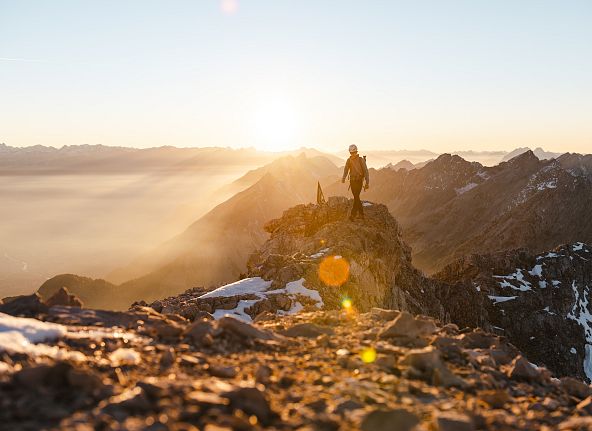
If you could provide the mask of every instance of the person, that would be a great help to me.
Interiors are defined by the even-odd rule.
[[[344,169],[342,180],[344,184],[349,171],[350,186],[354,199],[353,206],[349,218],[352,222],[358,213],[362,219],[364,219],[363,206],[360,199],[360,194],[363,186],[366,191],[369,187],[369,174],[365,158],[358,155],[358,150],[356,145],[350,145],[349,148],[350,156],[346,162]],[[365,179],[365,185],[363,185]]]

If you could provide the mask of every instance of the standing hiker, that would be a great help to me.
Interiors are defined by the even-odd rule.
[[[364,188],[366,191],[369,187],[369,174],[365,158],[358,155],[358,150],[356,145],[350,145],[349,148],[350,156],[346,162],[344,169],[342,180],[344,184],[349,171],[350,186],[354,199],[354,203],[349,218],[350,220],[354,220],[355,216],[359,213],[360,217],[364,220],[363,206],[360,200],[360,195],[365,179],[365,184]]]

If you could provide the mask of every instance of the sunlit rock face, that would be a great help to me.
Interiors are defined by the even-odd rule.
[[[340,197],[333,197],[325,204],[298,205],[286,211],[280,218],[271,221],[264,226],[271,236],[260,249],[251,255],[248,262],[248,272],[242,280],[222,286],[210,292],[200,289],[192,289],[180,295],[157,301],[150,306],[165,313],[177,313],[192,320],[206,312],[217,318],[228,314],[246,321],[261,319],[270,314],[293,314],[303,310],[340,309],[363,312],[375,307],[389,308],[442,317],[447,316],[441,309],[435,295],[437,283],[426,278],[412,266],[409,247],[402,241],[399,225],[384,206],[365,202],[365,221],[350,222],[348,215],[353,201]]]
[[[440,295],[441,303],[456,323],[463,326],[480,327],[508,338],[527,355],[530,361],[547,367],[559,375],[569,375],[592,381],[592,307],[590,296],[592,285],[592,246],[578,242],[559,247],[554,250],[536,255],[524,250],[511,251],[489,255],[474,255],[461,259],[447,267],[435,277],[448,286],[446,294]]]
[[[411,265],[411,249],[402,241],[400,226],[385,206],[368,202],[364,203],[365,220],[353,222],[347,218],[353,201],[340,197],[331,197],[325,205],[300,205],[285,211],[282,217],[269,222],[264,228],[272,235],[263,247],[252,255],[248,262],[249,276],[257,276],[272,281],[272,287],[280,288],[289,282],[303,278],[305,287],[319,291],[326,308],[335,309],[345,304],[360,311],[366,311],[373,307],[385,307],[427,314],[439,314],[440,310],[434,292],[434,282],[426,278]]]

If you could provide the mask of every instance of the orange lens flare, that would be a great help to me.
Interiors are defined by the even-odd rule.
[[[328,256],[322,260],[319,266],[318,273],[320,280],[327,285],[333,287],[338,287],[344,284],[348,280],[350,269],[348,262],[342,256]]]
[[[347,311],[351,310],[351,309],[353,305],[352,300],[348,298],[346,298],[342,300],[341,304],[342,308],[346,310]]]

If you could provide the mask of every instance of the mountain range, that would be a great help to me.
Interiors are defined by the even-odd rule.
[[[592,155],[565,154],[555,159],[539,160],[532,151],[528,151],[496,166],[487,167],[475,162],[469,162],[458,156],[444,154],[420,169],[406,170],[381,169],[371,171],[371,188],[363,195],[363,199],[384,203],[402,225],[405,240],[412,246],[414,264],[428,273],[434,272],[461,256],[477,253],[486,253],[524,247],[538,252],[553,248],[561,244],[579,241],[592,241],[592,225],[587,215],[592,203]],[[329,195],[347,195],[341,184],[335,183],[326,190]]]
[[[539,160],[531,150],[491,168],[456,156],[444,154],[420,168],[395,170],[390,167],[371,171],[371,187],[363,199],[385,204],[401,225],[404,239],[411,247],[414,265],[427,273],[435,273],[462,256],[488,253],[525,247],[536,253],[552,249],[561,244],[579,241],[592,242],[592,229],[587,213],[592,197],[591,156],[565,154],[557,159]],[[265,222],[293,205],[314,200],[317,180],[321,182],[327,195],[348,195],[347,188],[338,181],[340,169],[326,158],[301,156],[279,159],[264,167],[251,171],[229,186],[237,194],[205,215],[176,237],[104,277],[119,288],[118,299],[110,299],[111,307],[121,308],[138,299],[151,300],[198,286],[209,288],[234,280],[245,271],[248,255],[269,237],[263,227]],[[50,278],[40,290],[46,296],[62,286]],[[78,289],[75,281],[65,285],[88,302],[87,289]]]

